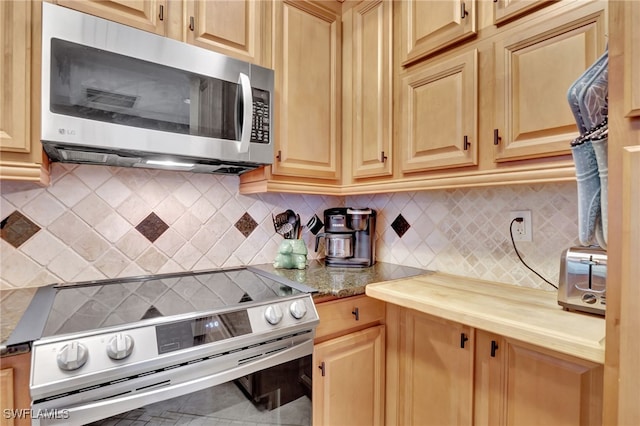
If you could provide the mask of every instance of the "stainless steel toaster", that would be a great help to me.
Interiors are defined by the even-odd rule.
[[[558,297],[558,302],[566,310],[581,311],[604,315],[606,306],[607,251],[597,247],[572,247],[563,251],[561,258]]]

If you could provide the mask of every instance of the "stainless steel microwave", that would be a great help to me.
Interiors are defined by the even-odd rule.
[[[273,161],[273,108],[274,74],[271,70],[204,49],[45,2],[43,6],[42,49],[42,126],[41,141],[46,152],[53,161],[132,167],[162,168],[188,171],[239,174]]]

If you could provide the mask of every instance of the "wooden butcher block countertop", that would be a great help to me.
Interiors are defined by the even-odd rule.
[[[562,353],[599,363],[604,363],[605,322],[604,317],[588,314],[565,311],[557,303],[557,294],[553,292],[510,285],[439,273],[366,285],[366,294],[371,297],[404,307],[533,344]]]

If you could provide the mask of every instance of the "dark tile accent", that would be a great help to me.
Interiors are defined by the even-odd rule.
[[[25,242],[41,229],[41,228],[21,213],[17,211],[15,211],[0,222],[0,237],[16,248],[17,248]]]
[[[410,225],[406,220],[400,213],[392,223],[391,226],[396,233],[400,238],[407,232],[410,227]]]
[[[152,212],[141,222],[136,227],[137,230],[151,242],[153,242],[165,232],[169,227],[167,224],[154,213]]]
[[[246,211],[245,214],[235,223],[235,227],[247,238],[256,228],[258,224]]]

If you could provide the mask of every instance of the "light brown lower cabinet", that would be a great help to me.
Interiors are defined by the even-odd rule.
[[[387,317],[390,344],[387,349],[396,353],[388,353],[387,395],[389,415],[386,424],[430,426],[455,425],[459,426],[472,424],[474,339],[472,328],[424,314],[410,309],[400,309],[393,320]],[[387,313],[394,310],[388,306]],[[394,361],[397,365],[389,366]]]
[[[593,426],[602,425],[603,365],[559,353],[412,310],[388,305],[386,320],[387,330],[386,425],[484,425],[491,426],[514,425],[586,425]]]
[[[320,319],[320,324],[317,330],[313,356],[312,388],[313,396],[313,426],[319,426],[379,426],[384,425],[385,377],[385,325],[381,324],[384,320],[385,303],[365,296],[355,296],[318,304],[317,308]]]
[[[313,425],[337,425],[341,424],[371,426],[384,424],[383,412],[384,390],[384,342],[385,326],[381,325],[353,333],[316,345],[314,349],[314,365],[318,369],[313,374]]]
[[[31,418],[25,413],[30,407],[29,383],[30,371],[30,352],[17,355],[0,357],[0,426],[26,426],[31,424]]]
[[[476,365],[474,393],[475,400],[474,425],[602,425],[603,376],[604,370],[603,365],[583,360],[482,331],[476,329]]]

